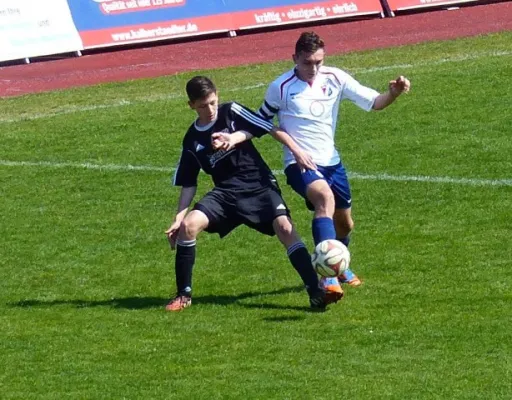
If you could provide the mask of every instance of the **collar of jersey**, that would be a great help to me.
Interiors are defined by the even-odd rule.
[[[213,121],[208,124],[204,126],[199,126],[197,123],[198,120],[196,119],[195,123],[194,121],[194,126],[196,130],[201,131],[206,131],[210,129],[216,122],[217,120],[217,116]]]
[[[307,82],[303,80],[300,78],[299,77],[297,72],[296,67],[294,67],[293,72],[294,76],[296,77],[298,81],[308,85],[311,86],[317,81],[318,75],[318,73],[316,77],[315,78],[315,79],[311,85]],[[319,73],[323,72],[321,70],[323,67],[324,66],[320,67]]]

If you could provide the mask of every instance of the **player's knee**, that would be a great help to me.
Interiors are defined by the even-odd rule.
[[[328,215],[332,215],[335,207],[335,201],[333,193],[330,191],[326,191],[324,192],[320,192],[316,197],[312,203],[313,203],[316,212]]]
[[[280,239],[284,239],[291,238],[295,233],[294,227],[288,217],[280,217],[275,220],[274,225],[274,229],[276,234]]]
[[[199,221],[191,215],[188,215],[182,222],[180,226],[180,236],[182,235],[187,239],[195,239],[201,230],[201,226],[200,221]]]

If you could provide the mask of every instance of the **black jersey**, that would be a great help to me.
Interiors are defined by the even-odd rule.
[[[261,137],[272,129],[273,125],[245,107],[235,102],[219,105],[216,121],[204,127],[198,127],[195,122],[189,128],[183,140],[181,157],[174,178],[174,185],[184,187],[197,186],[197,178],[201,169],[207,174],[211,176],[216,187],[226,189],[234,189],[238,191],[248,191],[260,188],[269,184],[275,179],[271,171],[251,141],[245,141],[229,151],[220,150],[216,151],[212,148],[211,135],[216,132],[232,133],[236,131],[245,131],[256,137]]]

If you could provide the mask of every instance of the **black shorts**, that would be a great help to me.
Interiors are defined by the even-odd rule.
[[[287,206],[282,197],[278,187],[267,186],[252,192],[244,192],[215,188],[204,196],[200,201],[196,203],[193,209],[203,212],[209,218],[209,225],[205,230],[210,233],[218,233],[221,238],[227,235],[239,225],[245,225],[262,233],[271,236],[275,234],[273,227],[273,222],[275,218],[284,215],[289,216],[290,214]]]

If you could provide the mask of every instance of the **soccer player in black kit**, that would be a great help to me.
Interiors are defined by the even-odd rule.
[[[203,230],[225,236],[239,225],[245,225],[267,235],[276,235],[286,248],[289,259],[304,283],[309,296],[310,307],[323,310],[331,301],[320,286],[317,275],[312,266],[309,252],[299,237],[291,222],[289,211],[283,199],[275,177],[250,140],[228,150],[223,149],[214,138],[220,134],[244,135],[249,138],[276,132],[277,128],[240,104],[232,102],[219,105],[216,87],[210,79],[197,75],[185,85],[190,107],[196,111],[198,117],[188,130],[183,140],[181,157],[174,178],[174,186],[182,186],[175,220],[166,232],[172,249],[176,249],[175,267],[177,294],[165,308],[169,311],[180,311],[192,304],[192,271],[195,260],[197,235]],[[188,211],[197,189],[197,178],[201,169],[212,177],[215,187],[200,200]]]

